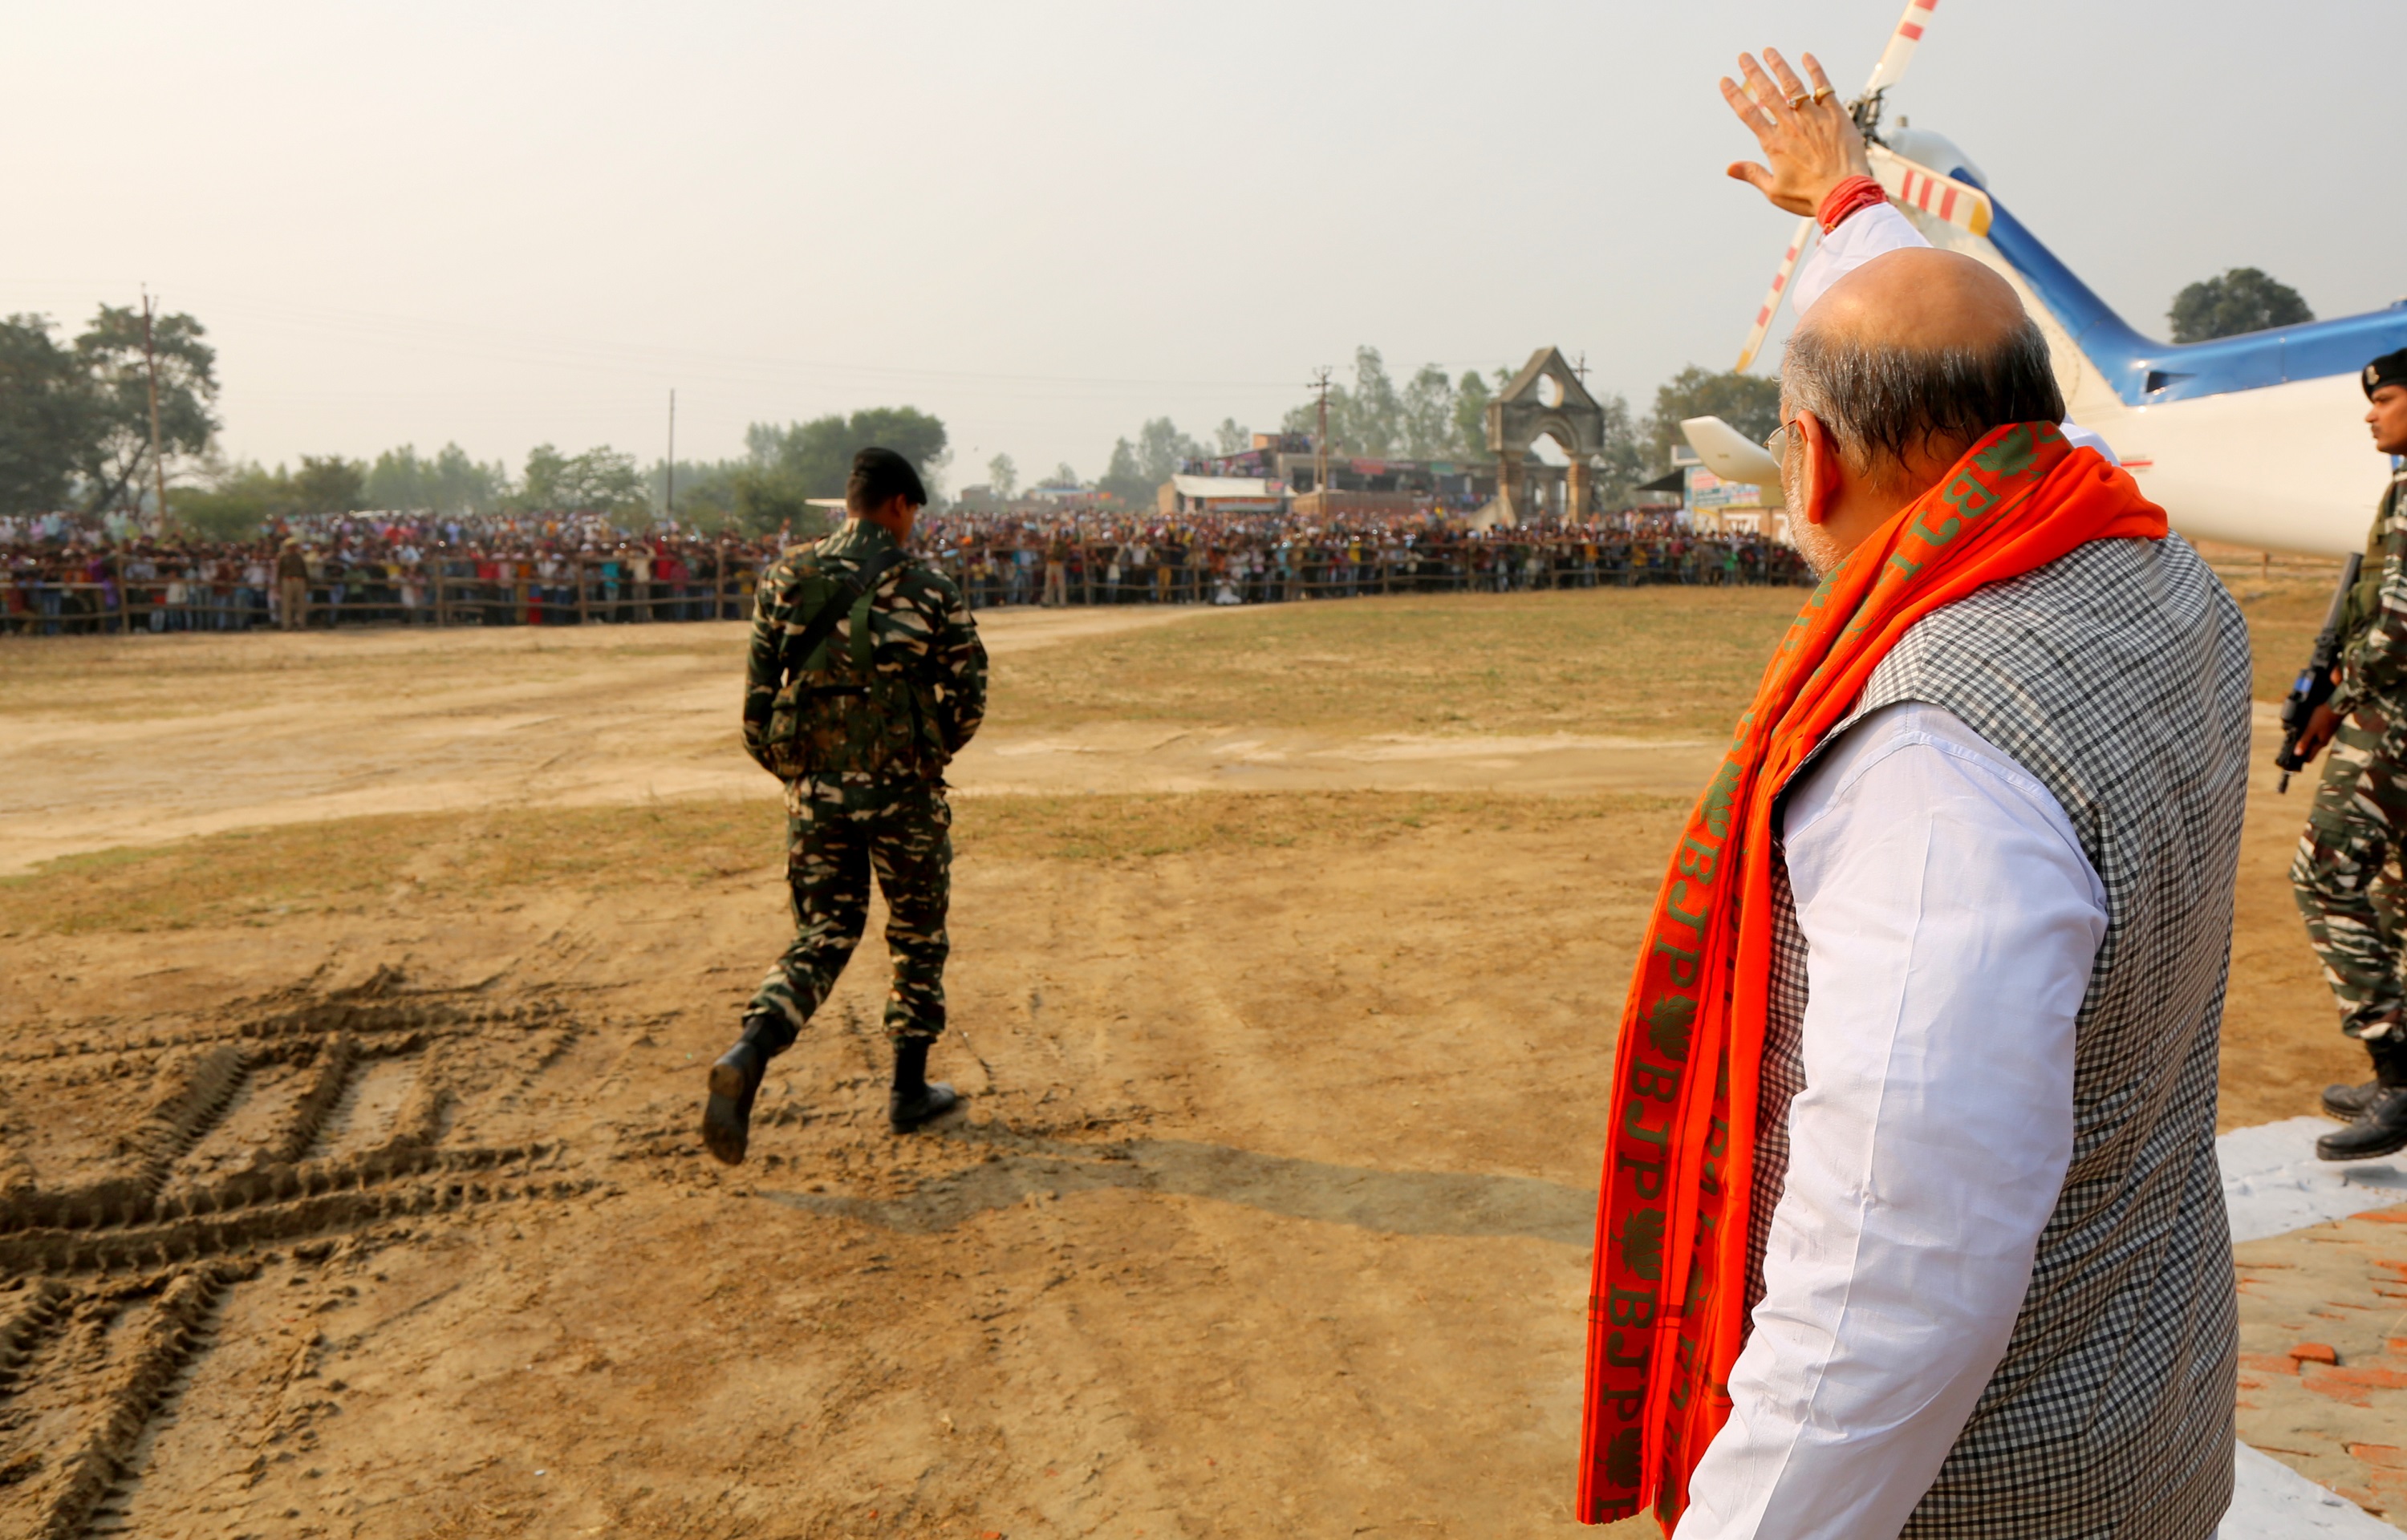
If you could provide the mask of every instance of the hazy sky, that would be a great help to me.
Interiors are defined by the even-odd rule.
[[[1713,87],[1740,47],[1812,48],[1852,92],[1897,20],[1894,0],[1516,3],[871,4],[26,3],[0,0],[13,62],[0,113],[9,234],[0,252],[0,310],[47,312],[73,331],[102,300],[132,304],[141,282],[204,322],[220,350],[225,450],[267,460],[451,441],[516,467],[535,442],[661,453],[666,391],[677,388],[680,455],[737,454],[746,423],[909,403],[947,422],[960,486],[1004,449],[1029,473],[1101,470],[1114,438],[1163,413],[1200,436],[1224,417],[1272,427],[1313,369],[1377,345],[1400,378],[1425,360],[1487,368],[1556,343],[1642,408],[1661,378],[1691,360],[1726,368],[1763,290],[1789,222],[1719,171],[1751,147]],[[2377,307],[2407,291],[2407,203],[2397,174],[2407,6],[2371,1],[1946,0],[1891,107],[1963,145],[2006,205],[2145,332],[2183,282],[2254,263],[2298,287],[2320,316]]]

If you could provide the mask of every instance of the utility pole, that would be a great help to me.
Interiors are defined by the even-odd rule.
[[[1584,350],[1578,357],[1573,367],[1575,374],[1585,389],[1585,374],[1588,372]]]
[[[1310,385],[1317,393],[1317,429],[1315,438],[1315,491],[1320,495],[1320,507],[1325,516],[1329,508],[1328,427],[1328,393],[1331,385],[1332,370],[1325,365],[1317,370]]]
[[[167,515],[157,373],[152,327],[153,304],[145,285],[143,290],[144,342],[148,380],[150,441],[156,493],[156,531],[164,532]]]
[[[664,498],[664,517],[674,522],[676,390],[672,388],[669,392],[668,406],[666,476]]]

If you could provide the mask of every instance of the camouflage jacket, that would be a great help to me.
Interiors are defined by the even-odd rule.
[[[939,780],[947,764],[973,736],[983,718],[988,659],[962,595],[949,577],[907,552],[887,568],[875,591],[853,604],[807,659],[790,655],[821,606],[842,600],[844,586],[895,541],[882,527],[855,518],[816,544],[789,548],[760,578],[748,659],[743,729],[747,753],[783,780],[819,775],[875,781]]]
[[[2342,665],[2340,682],[2329,705],[2343,715],[2372,702],[2407,708],[2407,470],[2395,472],[2371,525],[2361,572],[2344,604],[2342,622]],[[2396,709],[2385,713],[2396,718],[2403,713]]]

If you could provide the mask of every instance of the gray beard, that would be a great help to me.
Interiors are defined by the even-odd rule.
[[[1789,536],[1816,578],[1826,578],[1839,565],[1846,554],[1820,526],[1791,518]]]

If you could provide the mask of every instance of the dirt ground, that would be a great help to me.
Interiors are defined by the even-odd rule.
[[[1232,614],[992,615],[993,725],[960,768],[951,1034],[937,1066],[973,1096],[966,1118],[910,1140],[883,1128],[876,927],[814,1032],[775,1067],[746,1167],[716,1167],[692,1134],[701,1073],[784,935],[774,790],[732,746],[739,628],[689,626],[536,633],[64,640],[0,647],[0,1533],[63,1535],[1531,1535],[1567,1533],[1601,1080],[1631,953],[1672,831],[1794,594],[1705,591],[1339,603]],[[2280,880],[2306,792],[2275,798],[2269,774],[2252,797],[2225,1065],[2227,1126],[2292,1115],[2350,1068]],[[2252,613],[2274,694],[2314,626],[2326,576],[2250,562],[2226,573]]]

